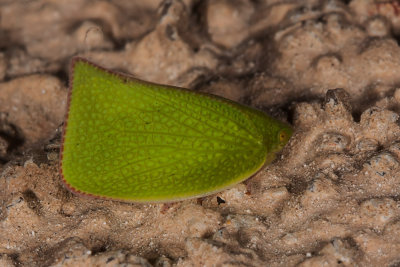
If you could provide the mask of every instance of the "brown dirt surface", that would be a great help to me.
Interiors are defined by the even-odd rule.
[[[400,46],[400,1],[363,0],[342,1],[336,0],[257,0],[141,0],[58,0],[0,0],[0,266],[400,266]],[[78,197],[65,189],[60,180],[58,157],[67,96],[68,66],[72,57],[78,55],[113,70],[129,73],[145,80],[189,88],[222,96],[260,109],[293,125],[296,133],[274,162],[243,183],[214,195],[170,204],[137,204]]]

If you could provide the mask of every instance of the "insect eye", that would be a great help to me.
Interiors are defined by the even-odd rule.
[[[282,130],[281,132],[280,130],[279,137],[280,142],[283,142],[287,140],[288,134],[287,135],[286,131]]]

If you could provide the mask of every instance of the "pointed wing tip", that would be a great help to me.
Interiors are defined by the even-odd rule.
[[[84,57],[80,56],[74,56],[70,61],[70,65],[69,72],[70,80],[72,80],[75,72],[76,72],[75,69],[78,64],[80,64],[91,67],[99,69],[105,71],[112,72],[104,68],[90,60]]]
[[[70,74],[72,74],[74,70],[76,65],[80,63],[92,64],[91,63],[91,62],[85,58],[80,56],[74,56],[70,61]]]
[[[70,62],[69,73],[69,91],[71,91],[73,86],[73,80],[76,73],[75,68],[79,63],[84,63],[88,65],[94,65],[90,61],[85,58],[78,56],[76,56],[72,58]]]

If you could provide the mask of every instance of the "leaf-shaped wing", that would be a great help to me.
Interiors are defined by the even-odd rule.
[[[73,190],[96,196],[135,201],[170,201],[204,195],[221,190],[245,179],[257,171],[264,163],[268,152],[265,143],[265,134],[254,122],[251,109],[222,98],[194,92],[189,90],[144,82],[107,71],[81,59],[75,59],[70,85],[69,108],[67,121],[64,131],[61,168],[65,183]]]

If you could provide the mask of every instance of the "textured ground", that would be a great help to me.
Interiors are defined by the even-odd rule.
[[[400,2],[364,0],[343,1],[213,0],[128,1],[50,0],[25,1],[0,0],[0,266],[323,266],[400,266],[400,142],[399,112],[400,108]],[[134,74],[142,79],[220,95],[261,109],[294,125],[295,135],[275,162],[247,181],[223,192],[198,200],[187,200],[170,205],[156,204],[132,204],[82,198],[73,195],[61,185],[58,169],[60,131],[66,106],[68,62],[75,55],[81,55],[107,68]]]

